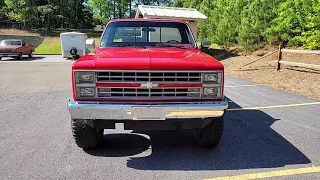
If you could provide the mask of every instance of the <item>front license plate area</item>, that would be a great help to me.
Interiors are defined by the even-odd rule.
[[[134,120],[165,120],[165,118],[166,112],[164,108],[156,108],[144,107],[142,108],[138,107],[140,108],[135,108],[133,113],[134,117],[133,115]]]

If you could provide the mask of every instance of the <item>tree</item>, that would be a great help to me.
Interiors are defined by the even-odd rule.
[[[10,10],[8,14],[8,15],[10,18],[19,22],[22,22],[26,24],[28,22],[32,22],[33,18],[33,8],[29,6],[29,5],[26,0],[6,0],[4,1],[6,5]]]
[[[47,26],[47,31],[50,31],[51,24],[49,23],[51,23],[50,20],[51,20],[53,15],[54,15],[54,7],[51,5],[44,5],[42,6],[38,6],[38,11],[41,13],[42,17],[41,15],[43,22],[45,18],[46,20],[47,18],[46,28]]]
[[[305,30],[308,15],[312,12],[312,0],[297,0],[293,1],[285,1],[279,5],[277,13],[277,17],[271,21],[271,27],[267,28],[265,32],[267,36],[270,43],[277,43],[280,41],[286,42],[289,46],[293,45],[298,46],[302,45],[300,38],[299,38]]]
[[[110,0],[89,0],[88,3],[89,6],[92,10],[94,14],[93,17],[99,21],[104,24],[106,24],[108,20],[110,20],[112,16],[111,13],[113,9],[113,7],[111,7],[111,3],[112,4]]]

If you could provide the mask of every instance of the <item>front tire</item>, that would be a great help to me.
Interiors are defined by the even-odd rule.
[[[72,130],[74,139],[78,147],[85,149],[90,149],[99,147],[101,145],[103,138],[103,129],[97,129],[93,128],[87,124],[86,124],[85,120],[81,119],[71,119],[72,123]]]
[[[17,57],[18,60],[22,60],[23,58],[23,57],[22,53],[19,53],[19,55]]]
[[[221,118],[212,118],[212,121],[207,125],[202,128],[194,130],[194,136],[196,141],[198,145],[205,147],[214,147],[219,144],[220,141],[223,133],[224,126],[224,122],[223,117],[219,117]]]
[[[29,58],[32,58],[33,56],[33,54],[31,50],[30,53],[28,55]]]

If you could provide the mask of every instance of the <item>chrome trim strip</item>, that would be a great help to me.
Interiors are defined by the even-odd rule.
[[[134,76],[137,78],[144,78],[148,77],[153,78],[176,78],[176,76]],[[124,76],[98,76],[96,77],[105,78],[113,77],[116,78],[121,78]],[[179,78],[200,78],[200,76],[179,76]]]
[[[135,108],[158,108],[164,110],[164,119],[168,119],[177,118],[181,119],[188,118],[197,118],[218,117],[222,116],[224,112],[228,107],[228,102],[224,100],[222,101],[203,103],[186,103],[176,104],[170,103],[144,104],[131,104],[97,103],[92,103],[88,102],[84,103],[80,102],[76,102],[69,100],[67,106],[72,118],[85,119],[102,119],[109,120],[107,119],[118,120],[135,120],[134,114]]]
[[[76,87],[96,87],[96,84],[76,84]]]

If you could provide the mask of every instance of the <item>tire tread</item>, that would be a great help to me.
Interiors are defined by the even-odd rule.
[[[212,119],[212,122],[207,125],[199,130],[199,132],[197,140],[198,144],[204,147],[213,147],[219,144],[221,138],[223,133],[224,125],[224,121],[222,117],[220,118],[216,118]]]
[[[85,149],[89,149],[98,147],[101,143],[102,142],[103,130],[94,129],[84,122],[86,121],[82,119],[72,119],[72,133],[75,141],[78,146],[79,147]]]

